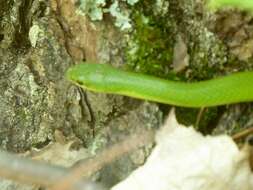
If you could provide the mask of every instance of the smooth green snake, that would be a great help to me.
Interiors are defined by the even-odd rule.
[[[148,75],[120,70],[106,64],[81,63],[70,68],[67,72],[67,78],[74,83],[79,86],[86,89],[98,92],[116,94],[128,96],[162,103],[179,106],[188,107],[207,107],[242,102],[248,102],[253,101],[253,71],[235,73],[230,75],[209,80],[189,83],[185,82],[180,82],[167,80]]]

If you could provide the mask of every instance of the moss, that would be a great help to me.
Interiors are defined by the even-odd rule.
[[[172,61],[173,44],[174,42],[173,38],[168,37],[173,36],[172,23],[168,22],[167,15],[164,11],[159,14],[155,14],[154,8],[157,4],[153,1],[144,1],[144,2],[136,4],[132,15],[132,19],[134,23],[134,31],[130,35],[128,43],[127,53],[127,62],[129,66],[137,71],[154,75],[159,76],[165,77],[167,73],[163,71],[169,71],[169,67]]]

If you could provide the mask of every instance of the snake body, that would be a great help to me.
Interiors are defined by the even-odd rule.
[[[230,75],[209,80],[191,83],[172,81],[163,79],[148,75],[120,70],[106,64],[81,63],[70,68],[67,72],[67,78],[77,85],[83,88],[97,92],[116,94],[128,96],[162,103],[179,106],[188,107],[207,107],[242,102],[248,102],[253,101],[253,71],[235,73]]]

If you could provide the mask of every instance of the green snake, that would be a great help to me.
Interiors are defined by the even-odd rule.
[[[148,75],[120,70],[106,64],[81,63],[69,68],[66,75],[68,79],[77,85],[85,89],[97,92],[116,94],[128,96],[172,105],[187,107],[207,107],[242,102],[248,102],[253,101],[253,71],[244,72],[240,72],[226,76],[204,81],[188,83],[186,82],[171,81]]]
[[[216,10],[222,8],[231,7],[239,9],[246,11],[249,11],[252,15],[253,11],[253,1],[251,0],[209,0],[208,3],[208,7],[212,10]]]

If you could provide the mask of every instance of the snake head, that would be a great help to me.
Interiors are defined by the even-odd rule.
[[[105,64],[104,64],[84,63],[81,63],[69,68],[66,74],[66,78],[75,84],[83,88],[90,90],[99,92],[104,90],[106,87],[103,81],[105,81],[108,72],[106,71],[111,67]]]

